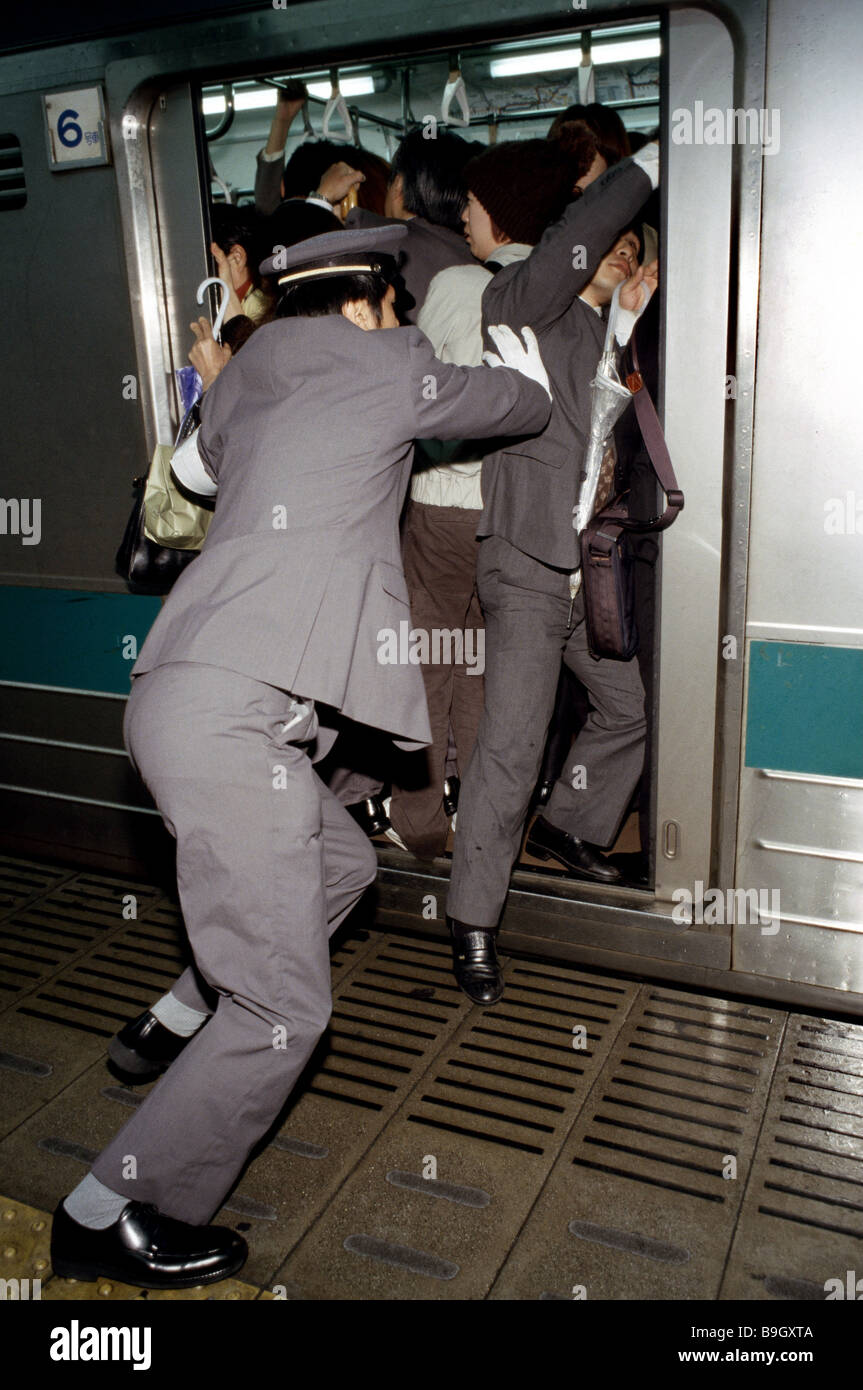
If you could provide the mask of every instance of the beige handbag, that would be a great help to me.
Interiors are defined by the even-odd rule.
[[[213,513],[212,509],[190,499],[178,486],[171,474],[170,466],[175,446],[161,444],[156,446],[147,478],[143,501],[144,531],[147,538],[159,545],[174,549],[198,551],[203,544]]]

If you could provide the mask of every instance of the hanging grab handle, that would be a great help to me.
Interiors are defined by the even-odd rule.
[[[310,118],[308,102],[308,98],[305,99],[301,113],[303,125],[303,141],[317,141],[318,137],[315,131]]]
[[[582,35],[581,50],[581,63],[578,69],[579,104],[588,105],[595,102],[595,92],[594,67],[591,52],[591,43],[589,34]]]
[[[228,303],[230,292],[229,287],[224,280],[219,277],[207,277],[199,285],[197,291],[197,302],[202,305],[204,300],[204,293],[209,285],[219,285],[224,292],[221,297],[216,319],[212,331],[214,340],[218,342],[221,329]]]
[[[465,127],[470,126],[470,113],[466,87],[460,69],[458,54],[450,54],[449,65],[449,75],[444,89],[441,107],[441,118],[443,123],[456,126]],[[457,102],[462,113],[462,119],[450,115],[450,108],[454,98]]]
[[[330,71],[331,93],[325,107],[322,125],[322,137],[325,141],[330,138],[329,127],[331,118],[335,112],[339,114],[344,124],[346,132],[350,134],[354,144],[357,144],[356,132],[345,99],[340,90],[338,70],[334,68]]]

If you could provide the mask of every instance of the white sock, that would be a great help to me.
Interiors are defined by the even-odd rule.
[[[92,1229],[102,1230],[114,1224],[130,1201],[129,1197],[118,1194],[104,1185],[90,1173],[83,1180],[64,1200],[63,1205],[70,1217],[78,1223]]]
[[[195,1010],[179,1001],[172,993],[170,991],[151,1007],[150,1011],[165,1028],[179,1036],[191,1037],[209,1017],[208,1013]]]

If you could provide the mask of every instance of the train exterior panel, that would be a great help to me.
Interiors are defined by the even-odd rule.
[[[863,495],[857,452],[856,328],[851,295],[862,192],[854,181],[856,125],[853,102],[863,26],[855,0],[730,0],[705,6],[662,3],[559,7],[542,0],[436,5],[311,3],[235,12],[0,55],[0,131],[6,156],[0,187],[0,241],[9,270],[7,332],[0,347],[7,400],[4,433],[0,678],[1,801],[6,848],[116,867],[150,867],[167,849],[159,819],[123,756],[120,727],[131,662],[158,610],[158,600],[130,596],[111,566],[131,502],[129,483],[178,423],[173,371],[184,361],[196,285],[208,272],[205,211],[209,193],[200,88],[257,77],[364,64],[405,65],[411,58],[652,20],[661,34],[663,402],[667,437],[687,504],[662,548],[653,743],[654,886],[650,892],[610,890],[517,868],[504,924],[505,940],[548,954],[863,1014],[863,612],[860,557]],[[110,164],[54,170],[49,167],[44,97],[94,87],[105,97]],[[378,902],[383,917],[442,932],[446,875],[383,850]],[[422,912],[430,894],[438,925]]]

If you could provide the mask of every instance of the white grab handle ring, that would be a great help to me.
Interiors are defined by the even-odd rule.
[[[452,69],[444,89],[441,108],[441,117],[444,124],[465,127],[470,126],[470,112],[466,89],[463,77],[459,69]],[[461,119],[450,115],[450,107],[455,97],[462,113]]]

